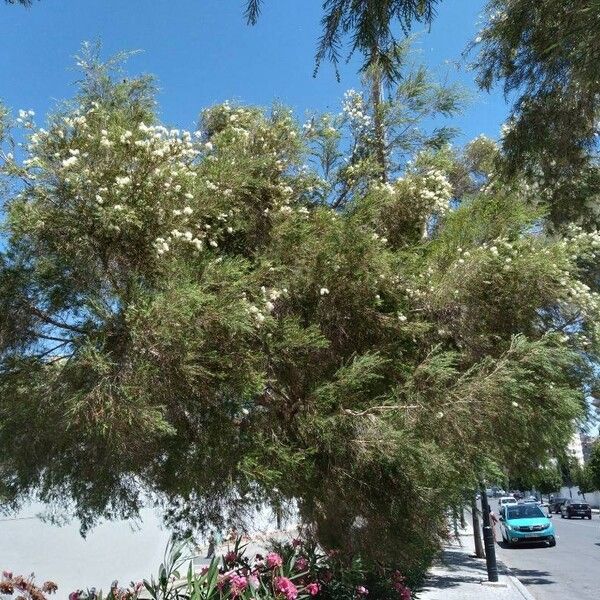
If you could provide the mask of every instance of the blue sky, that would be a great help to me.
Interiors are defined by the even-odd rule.
[[[130,74],[151,73],[157,77],[160,93],[158,97],[162,119],[170,126],[192,127],[201,109],[226,99],[267,106],[276,99],[292,107],[301,118],[309,110],[337,110],[344,90],[358,87],[357,69],[358,58],[342,66],[339,84],[330,65],[324,64],[317,77],[313,78],[315,44],[320,31],[321,0],[266,0],[261,20],[256,27],[248,27],[243,20],[243,0],[42,0],[30,9],[0,4],[3,34],[0,40],[0,97],[9,107],[34,109],[38,115],[46,114],[57,101],[72,96],[77,73],[73,68],[73,59],[83,40],[101,40],[106,56],[122,50],[141,49],[143,53],[130,59],[127,69]],[[430,32],[420,35],[417,43],[421,59],[436,69],[440,77],[461,81],[474,92],[473,76],[461,54],[469,40],[476,35],[483,0],[444,1]],[[463,140],[484,133],[495,137],[508,109],[499,90],[492,94],[478,94],[457,124],[464,132]]]

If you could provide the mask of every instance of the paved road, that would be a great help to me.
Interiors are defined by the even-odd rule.
[[[592,520],[561,519],[559,515],[553,515],[553,522],[557,535],[557,546],[552,548],[541,545],[506,547],[502,544],[497,545],[497,557],[510,568],[537,600],[600,600],[600,516],[594,513]],[[501,540],[501,535],[498,528],[497,539]]]

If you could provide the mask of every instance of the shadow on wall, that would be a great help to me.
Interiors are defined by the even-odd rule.
[[[591,507],[596,509],[600,508],[600,491],[596,491],[592,493],[581,494],[577,486],[570,487],[562,487],[560,491],[560,496],[566,498],[571,498],[574,500],[578,500],[589,503]]]

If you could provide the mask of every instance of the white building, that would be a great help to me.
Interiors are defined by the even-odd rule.
[[[573,436],[568,446],[568,450],[570,453],[577,461],[580,466],[584,466],[584,456],[583,447],[581,439],[581,435],[579,431],[576,431]]]

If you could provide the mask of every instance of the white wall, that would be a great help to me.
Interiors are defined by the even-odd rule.
[[[44,507],[32,506],[11,517],[0,517],[0,571],[7,570],[26,576],[34,572],[38,583],[48,580],[54,581],[59,587],[56,598],[60,600],[66,598],[71,591],[93,587],[108,589],[115,578],[123,585],[146,578],[156,571],[162,559],[170,534],[162,528],[159,516],[151,510],[144,510],[141,523],[121,521],[103,523],[91,531],[85,540],[79,533],[79,523],[75,522],[59,527],[41,520],[35,516]]]
[[[571,498],[571,497],[575,500],[579,500],[584,501],[583,496],[578,493],[579,489],[576,485],[571,488],[565,487],[561,488],[560,493],[560,497]],[[600,508],[600,492],[597,491],[592,493],[585,493],[585,501],[589,503],[593,508]]]
[[[75,521],[62,526],[53,525],[40,519],[37,515],[44,512],[44,505],[32,505],[13,516],[0,516],[0,571],[7,570],[25,577],[34,572],[37,583],[52,579],[59,587],[55,599],[64,600],[73,590],[94,587],[107,591],[115,578],[124,587],[131,581],[137,582],[156,573],[163,558],[165,549],[170,537],[170,532],[164,528],[159,512],[148,509],[143,510],[140,522],[126,521],[105,522],[94,528],[84,540],[79,533],[79,523]],[[267,535],[275,530],[275,516],[269,509],[265,508],[249,515],[249,529],[253,536],[259,534]],[[284,521],[284,527],[294,528],[296,521],[293,515]],[[203,546],[203,540],[196,541]],[[0,594],[0,600],[6,598]]]

